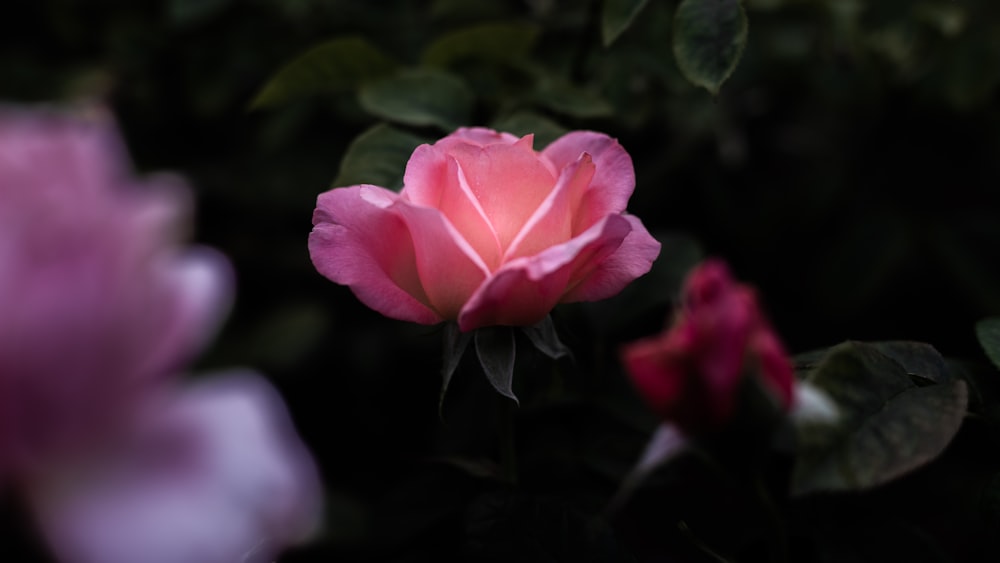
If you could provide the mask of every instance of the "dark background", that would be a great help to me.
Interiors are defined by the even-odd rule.
[[[777,330],[792,353],[828,346],[846,339],[930,341],[946,356],[979,357],[974,322],[1000,313],[1000,114],[1000,8],[990,1],[882,2],[747,0],[749,41],[741,64],[716,98],[686,82],[676,69],[670,47],[672,2],[653,0],[611,48],[600,43],[600,1],[453,1],[195,0],[103,1],[48,0],[12,4],[0,12],[0,100],[9,103],[59,102],[87,98],[103,100],[116,114],[138,171],[174,170],[187,176],[198,197],[192,240],[224,250],[236,266],[239,291],[235,309],[215,344],[200,361],[199,371],[249,364],[268,374],[284,395],[302,434],[317,456],[330,495],[326,532],[315,545],[288,554],[286,561],[422,560],[431,553],[463,553],[466,560],[529,560],[520,530],[475,528],[479,512],[507,515],[500,522],[562,522],[570,538],[589,537],[580,560],[626,560],[624,544],[550,507],[569,504],[587,513],[607,499],[621,468],[582,477],[575,457],[552,453],[608,446],[622,464],[637,454],[651,422],[621,376],[613,356],[618,344],[660,330],[681,276],[699,253],[725,258],[739,278],[756,286]],[[358,134],[377,122],[346,93],[302,97],[273,108],[248,110],[256,93],[282,65],[316,43],[344,34],[359,34],[404,64],[417,64],[417,52],[442,33],[486,21],[532,21],[541,29],[531,62],[603,99],[609,109],[589,112],[521,99],[533,86],[520,75],[490,66],[454,69],[477,87],[470,124],[490,124],[513,103],[567,129],[590,128],[616,136],[634,159],[638,185],[629,207],[666,245],[655,275],[610,303],[562,307],[554,319],[578,354],[577,363],[560,362],[562,374],[517,383],[531,401],[517,417],[524,480],[515,493],[428,458],[460,452],[470,458],[493,457],[493,399],[469,357],[459,371],[443,424],[437,416],[441,330],[385,319],[312,270],[306,246],[316,195],[330,188],[345,149]],[[28,527],[9,506],[0,540],[22,551],[39,551]],[[581,406],[613,396],[635,422],[603,421]],[[518,374],[550,371],[549,364],[529,352],[521,355]],[[569,386],[559,410],[537,408],[558,384]],[[483,72],[504,84],[497,96],[482,78]],[[434,139],[445,132],[412,126],[410,131]],[[533,459],[532,440],[542,440],[545,454]],[[577,381],[558,383],[571,372],[583,373]],[[679,561],[691,556],[680,539]],[[532,532],[552,538],[541,523]]]

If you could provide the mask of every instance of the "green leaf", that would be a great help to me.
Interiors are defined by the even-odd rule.
[[[802,423],[797,426],[798,450],[792,480],[792,492],[798,495],[820,491],[853,490],[867,489],[887,482],[929,462],[940,454],[958,431],[966,412],[968,394],[965,382],[960,380],[918,387],[899,363],[879,351],[878,346],[856,342],[847,342],[832,348],[815,369],[805,377],[808,382],[826,393],[837,405],[840,419],[834,424]]]
[[[346,186],[360,184],[371,184],[397,190],[401,188],[406,165],[416,146],[430,141],[424,138],[400,130],[383,123],[380,123],[363,132],[351,142],[341,161],[339,172],[334,182],[334,186]]]
[[[979,342],[986,354],[995,366],[1000,370],[1000,317],[995,317],[982,320],[976,324],[976,333]]]
[[[536,348],[551,359],[558,359],[565,356],[572,356],[571,351],[560,340],[554,324],[550,315],[546,315],[544,319],[536,325],[521,327],[522,332],[525,334]]]
[[[614,107],[597,93],[589,89],[578,86],[561,77],[546,76],[540,78],[535,96],[537,103],[552,110],[572,117],[583,118],[608,117],[614,113]]]
[[[883,341],[870,343],[879,352],[897,362],[911,378],[917,378],[918,382],[947,383],[955,378],[948,368],[945,360],[933,346],[925,343],[909,341]]]
[[[507,132],[520,137],[529,134],[534,134],[534,150],[541,150],[553,141],[568,132],[566,128],[546,117],[530,111],[519,111],[494,121],[490,126],[496,130]]]
[[[495,62],[511,62],[526,58],[535,44],[540,30],[535,24],[509,22],[507,23],[488,23],[462,29],[443,35],[430,44],[423,53],[422,62],[427,65],[445,67],[458,61],[471,59]]]
[[[293,60],[280,69],[265,85],[250,104],[251,109],[275,106],[293,99],[317,94],[351,90],[367,82],[385,76],[398,66],[394,61],[361,37],[341,37],[316,46]]]
[[[475,330],[475,346],[478,358],[490,384],[501,394],[519,402],[513,392],[512,387],[515,356],[515,342],[513,330],[509,327],[488,327]]]
[[[677,9],[674,19],[673,50],[680,70],[689,81],[708,90],[712,95],[717,95],[720,87],[731,75],[742,55],[747,39],[748,22],[740,0],[683,0]]]
[[[447,322],[444,331],[442,373],[442,384],[439,395],[439,417],[443,417],[443,407],[446,394],[451,380],[472,337],[473,332],[461,332],[456,322]]]
[[[635,18],[646,5],[649,0],[604,0],[601,19],[603,45],[608,47],[631,25]]]
[[[365,110],[378,117],[412,126],[436,126],[448,132],[468,123],[474,100],[473,92],[460,78],[450,73],[436,69],[407,69],[386,78],[364,85],[359,92],[359,102]]]

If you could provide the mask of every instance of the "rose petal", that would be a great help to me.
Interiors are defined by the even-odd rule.
[[[660,251],[661,244],[650,235],[638,218],[630,215],[612,215],[623,219],[630,226],[630,230],[614,253],[598,261],[585,262],[575,271],[571,282],[574,286],[562,297],[562,302],[594,301],[608,298],[617,294],[635,279],[648,272]]]
[[[407,164],[404,179],[404,188],[400,195],[416,205],[439,209],[477,252],[491,270],[499,266],[501,251],[500,242],[481,205],[469,186],[456,160],[435,146],[421,145],[414,152]]]
[[[149,410],[140,431],[127,443],[84,466],[60,467],[58,473],[30,484],[29,502],[55,554],[65,563],[198,563],[269,562],[283,548],[302,541],[316,531],[321,509],[319,478],[306,449],[296,436],[281,401],[271,386],[258,376],[244,374],[217,377],[195,384]]]
[[[585,154],[575,162],[564,169],[555,188],[541,204],[509,246],[503,260],[508,261],[517,257],[534,255],[552,246],[563,243],[573,237],[572,228],[574,217],[574,208],[589,185],[594,174],[594,166],[589,156]]]
[[[492,129],[481,127],[472,127],[470,128],[460,128],[450,135],[438,141],[434,144],[440,149],[446,149],[456,142],[469,143],[475,144],[481,147],[493,144],[504,144],[511,145],[516,143],[520,139],[516,136],[505,132],[498,132]]]
[[[164,281],[164,291],[173,294],[173,299],[163,299],[164,316],[155,330],[147,334],[148,342],[133,347],[143,352],[137,372],[163,374],[191,359],[213,336],[232,305],[234,281],[231,267],[225,255],[206,247],[189,250],[177,257],[171,257],[162,264],[154,265],[163,271],[157,276]]]
[[[537,324],[558,303],[575,273],[585,268],[587,263],[603,261],[620,246],[632,227],[624,216],[613,214],[569,242],[549,248],[535,256],[518,258],[506,264],[480,287],[469,300],[459,317],[460,329],[465,331],[484,326],[502,325],[519,326]]]
[[[447,150],[457,161],[471,191],[478,200],[497,236],[501,249],[505,250],[526,222],[554,188],[556,183],[556,176],[538,157],[532,148],[533,137],[529,135],[512,145],[494,144],[483,147],[467,143],[456,144]]]
[[[703,343],[704,335],[697,325],[681,322],[662,335],[644,339],[624,347],[622,353],[623,364],[633,383],[653,412],[665,420],[674,422],[687,433],[696,434],[705,430],[715,428],[730,416],[734,406],[735,385],[715,385],[699,375],[692,377],[692,368],[700,374],[703,366],[690,356],[692,351],[707,348],[706,354],[715,353],[710,344]]]
[[[698,341],[702,351],[698,356],[697,365],[701,375],[700,381],[704,384],[711,399],[708,404],[714,412],[716,421],[727,420],[735,408],[738,388],[744,374],[744,361],[753,326],[757,319],[752,293],[741,287],[731,287],[720,293],[713,302],[700,304],[698,308],[690,310],[690,324],[698,333]]]
[[[92,108],[88,114],[74,114],[51,111],[20,111],[14,108],[0,108],[0,176],[5,179],[0,184],[0,193],[7,188],[45,193],[49,203],[59,205],[60,201],[69,208],[76,197],[92,197],[107,191],[108,187],[121,184],[126,180],[127,166],[127,153],[118,136],[113,118],[99,107]],[[66,178],[73,178],[73,184],[67,185]]]
[[[320,273],[334,282],[349,286],[356,296],[369,307],[389,317],[424,324],[435,324],[443,319],[434,311],[420,281],[411,237],[405,222],[398,214],[388,208],[398,197],[395,193],[373,186],[354,186],[331,190],[319,196],[313,219],[314,227],[309,237],[309,251],[313,264]]]
[[[563,169],[579,159],[584,152],[590,155],[596,168],[596,172],[574,218],[573,234],[579,233],[588,228],[605,215],[624,212],[635,185],[634,169],[631,158],[622,146],[614,139],[603,134],[590,131],[575,131],[566,134],[552,142],[542,151],[542,155],[553,163],[557,169]]]
[[[430,303],[434,309],[443,319],[454,319],[469,298],[490,274],[490,270],[471,246],[438,209],[417,206],[403,200],[398,200],[391,209],[402,217],[410,231],[412,240],[418,274]]]
[[[688,371],[683,354],[690,346],[693,339],[690,334],[680,331],[672,331],[663,336],[650,337],[625,346],[622,351],[622,362],[637,389],[653,411],[663,418],[674,418],[677,404],[685,395],[688,376]]]

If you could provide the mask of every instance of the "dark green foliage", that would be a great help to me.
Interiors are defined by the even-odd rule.
[[[311,49],[295,59],[279,70],[264,86],[251,103],[251,107],[256,108],[278,105],[305,96],[351,90],[388,74],[395,66],[394,62],[362,37],[346,37],[332,40]]]
[[[673,49],[680,71],[694,84],[705,88],[714,95],[718,94],[719,88],[732,74],[743,53],[747,39],[747,17],[740,0],[682,0],[677,9],[674,22]]]
[[[646,5],[649,0],[603,0],[602,5],[602,15],[601,28],[603,44],[609,46],[624,32],[625,32]]]
[[[433,139],[423,138],[395,128],[381,122],[361,134],[353,140],[342,158],[339,171],[332,186],[339,187],[361,184],[370,184],[396,190],[402,187],[406,163],[415,148],[422,143],[433,142]]]
[[[448,72],[429,69],[407,69],[382,79],[365,84],[359,91],[359,101],[361,106],[373,115],[386,120],[412,126],[436,126],[447,133],[469,122],[474,98],[469,86],[460,78]]]
[[[801,424],[799,428],[795,470],[792,479],[792,492],[798,494],[826,491],[863,490],[885,483],[929,462],[941,453],[958,431],[966,412],[967,390],[964,380],[949,381],[942,373],[943,360],[928,365],[923,350],[901,343],[884,347],[903,362],[879,351],[880,346],[849,342],[831,349],[816,367],[805,374],[804,380],[828,394],[837,408],[836,421]],[[913,375],[932,383],[919,387],[907,372],[911,369],[917,370]]]

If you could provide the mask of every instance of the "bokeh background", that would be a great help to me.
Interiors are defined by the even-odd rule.
[[[660,330],[684,272],[702,254],[725,258],[739,278],[756,286],[777,330],[793,353],[851,340],[909,339],[933,343],[946,356],[979,357],[973,324],[1000,313],[1000,6],[989,0],[745,0],[751,31],[742,61],[717,97],[692,85],[678,72],[671,47],[673,0],[651,0],[610,47],[602,42],[601,0],[145,0],[47,0],[6,4],[0,14],[0,101],[11,104],[97,100],[114,110],[139,172],[176,171],[188,178],[198,198],[191,240],[222,249],[236,265],[239,293],[232,316],[195,371],[247,364],[265,372],[283,392],[302,435],[316,453],[328,490],[328,527],[315,545],[289,553],[284,561],[421,560],[443,542],[474,560],[513,560],[491,546],[496,537],[523,537],[518,531],[475,528],[477,511],[501,510],[475,481],[477,467],[445,470],[427,461],[455,452],[488,457],[494,452],[491,415],[477,407],[492,398],[472,362],[463,363],[443,423],[437,415],[442,331],[385,319],[313,271],[306,247],[315,200],[339,176],[341,159],[356,136],[385,120],[358,102],[356,88],[329,88],[251,109],[251,102],[281,67],[313,46],[337,37],[360,36],[405,67],[420,67],[426,47],[450,33],[499,22],[530,31],[532,40],[508,58],[463,59],[445,67],[472,95],[460,118],[468,125],[507,125],[518,133],[537,131],[540,142],[571,129],[595,129],[617,137],[634,159],[638,183],[629,207],[666,246],[654,272],[614,301],[557,309],[555,322],[580,357],[560,376],[528,352],[519,366],[519,383],[529,396],[614,397],[634,422],[604,422],[570,401],[558,410],[522,411],[521,441],[541,440],[542,457],[521,459],[536,477],[519,490],[590,507],[607,498],[622,467],[581,473],[578,454],[600,446],[614,449],[619,462],[637,454],[650,423],[616,367],[618,344]],[[13,503],[7,503],[0,541],[25,561],[44,560],[44,551]],[[606,533],[569,518],[570,538],[589,537],[576,560],[629,560]],[[514,519],[552,523],[545,503],[511,508]],[[446,134],[445,128],[401,122],[395,128],[429,141]]]

